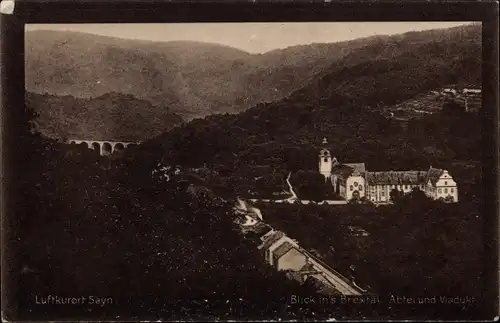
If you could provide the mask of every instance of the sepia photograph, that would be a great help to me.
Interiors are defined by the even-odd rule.
[[[484,287],[497,285],[486,278],[485,198],[483,159],[483,27],[481,21],[359,21],[355,22],[261,22],[26,24],[24,29],[25,107],[19,127],[21,150],[30,152],[16,165],[23,171],[16,183],[19,190],[16,215],[19,271],[18,311],[31,320],[249,320],[478,319],[485,319],[491,304]]]

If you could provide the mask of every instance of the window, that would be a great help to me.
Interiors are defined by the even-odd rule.
[[[359,191],[362,191],[363,190],[363,186],[361,184],[359,187]]]
[[[405,185],[404,189],[407,190],[408,189],[408,185]]]
[[[447,194],[448,193],[448,189],[446,188],[444,188],[444,193]]]
[[[324,159],[325,164],[327,161],[328,163],[328,158],[326,156]]]
[[[353,191],[353,187],[354,186],[350,185],[350,191]]]
[[[384,197],[385,196],[385,192],[383,191],[381,191],[380,195],[381,193],[381,197]]]
[[[447,185],[447,181],[446,182],[445,180],[444,185]]]
[[[454,189],[452,188],[450,188],[450,193],[454,193]]]
[[[442,194],[442,189],[440,187],[438,190],[439,195],[441,192]]]

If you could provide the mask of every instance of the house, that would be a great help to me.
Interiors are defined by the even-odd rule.
[[[272,255],[272,251],[270,249],[275,243],[279,241],[285,236],[283,232],[273,230],[270,234],[265,234],[268,236],[263,241],[261,245],[258,246],[258,249],[263,251],[265,260],[267,263],[271,264]]]
[[[360,198],[365,196],[365,179],[364,175],[366,171],[364,163],[341,164],[337,162],[332,169],[332,173],[331,180],[335,192],[347,200],[354,198]]]
[[[257,237],[262,241],[262,236],[266,233],[270,233],[271,229],[268,225],[260,221],[256,221],[255,224],[251,225],[248,224],[248,216],[246,216],[247,223],[243,221],[245,220],[238,218],[234,221],[241,226],[240,227],[243,233],[248,233],[252,232],[252,236],[256,236]],[[250,218],[254,220],[256,219]]]
[[[273,251],[271,264],[279,271],[286,270],[298,271],[305,266],[307,262],[307,258],[296,246],[289,242],[285,241]]]
[[[349,281],[334,270],[323,263],[315,256],[306,250],[300,247],[296,241],[286,236],[283,232],[272,230],[262,236],[261,240],[263,240],[262,244],[258,246],[258,249],[263,251],[266,262],[275,268],[280,271],[284,271],[287,277],[298,281],[303,284],[307,282],[314,282],[314,288],[319,288],[320,293],[331,295],[341,294],[348,295],[360,295],[359,288],[352,285]]]
[[[275,242],[281,238],[284,234],[283,232],[277,231],[273,229],[265,234],[265,235],[261,237],[262,241],[263,241],[261,245],[257,246],[259,250],[266,250]]]
[[[326,180],[330,179],[334,192],[346,200],[365,198],[375,203],[391,203],[391,192],[395,189],[404,193],[408,193],[415,189],[421,190],[429,197],[433,199],[442,199],[447,202],[458,202],[458,189],[457,184],[447,170],[430,167],[427,171],[419,170],[397,171],[385,171],[371,172],[367,171],[364,163],[340,163],[337,159],[333,157],[328,149],[324,147],[320,150],[319,168],[319,172],[324,175]],[[324,139],[322,144],[326,144],[326,139]]]
[[[458,92],[454,89],[446,88],[442,90],[442,93],[449,95],[456,95],[457,93]]]
[[[373,172],[366,172],[367,190],[367,198],[373,202],[378,203],[386,203],[390,202],[390,194],[393,189],[396,189],[404,193],[408,193],[417,188],[421,190],[425,190],[425,179],[428,172],[411,170],[409,171],[395,171]]]
[[[279,231],[273,231],[275,230],[269,232],[263,236],[264,239],[261,245],[258,246],[258,249],[263,251],[265,260],[269,264],[274,266],[274,255],[277,249],[283,244],[287,242],[297,249],[299,249],[298,243],[294,240],[286,236],[283,232]]]
[[[465,94],[481,94],[481,89],[474,89],[464,88],[462,92]]]
[[[439,169],[434,168],[430,167],[426,179],[425,191],[426,195],[433,199],[444,199],[445,201],[456,202],[458,201],[458,196],[457,185],[447,170]]]
[[[270,229],[270,230],[266,232],[263,236],[260,237],[261,241],[264,241],[268,239],[268,237],[276,233],[278,231],[276,231],[268,226]],[[260,249],[260,246],[259,247]]]

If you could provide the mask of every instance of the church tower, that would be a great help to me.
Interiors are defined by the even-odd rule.
[[[319,155],[319,171],[324,177],[325,175],[325,180],[329,178],[330,178],[332,169],[332,157],[329,150],[325,148],[327,142],[326,138],[323,138],[323,142],[322,143],[324,147],[320,152]]]

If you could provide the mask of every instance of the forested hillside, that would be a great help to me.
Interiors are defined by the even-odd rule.
[[[169,111],[168,107],[155,107],[149,101],[137,99],[131,95],[126,95],[119,93],[108,93],[92,99],[84,99],[67,96],[42,95],[33,93],[26,93],[26,104],[38,114],[36,120],[37,130],[47,137],[60,140],[70,138],[96,140],[113,140],[140,141],[155,137],[169,130],[183,121],[181,117],[174,113]]]
[[[315,290],[288,279],[268,266],[257,249],[258,241],[245,237],[233,221],[237,217],[233,213],[234,199],[226,200],[214,194],[210,185],[198,176],[196,181],[187,168],[170,182],[157,182],[151,175],[151,169],[136,167],[126,167],[118,160],[113,160],[93,154],[86,148],[61,144],[29,133],[24,124],[16,152],[19,173],[10,191],[11,206],[8,221],[10,230],[3,244],[9,248],[9,274],[11,279],[8,316],[21,320],[109,319],[137,320],[226,319],[262,319],[275,317],[288,318],[340,315],[338,311],[322,307],[290,306],[289,295],[307,296],[315,295]],[[86,298],[85,303],[60,305],[47,303],[48,296]],[[90,304],[89,297],[107,299],[107,304]]]
[[[411,98],[420,93],[441,88],[450,85],[481,87],[481,62],[482,58],[481,45],[482,36],[480,25],[466,26],[428,32],[414,32],[392,37],[385,40],[374,42],[370,45],[350,53],[341,59],[335,62],[314,81],[304,89],[298,91],[293,95],[319,98],[340,95],[356,102],[374,107],[394,104]]]
[[[314,102],[302,101],[294,97],[277,103],[258,106],[236,116],[231,115],[213,116],[185,124],[137,148],[143,156],[154,156],[153,160],[162,159],[166,162],[199,167],[206,165],[219,170],[229,177],[238,174],[245,177],[246,184],[251,178],[278,172],[282,178],[288,171],[317,170],[317,156],[323,136],[328,139],[328,147],[336,158],[343,162],[365,162],[369,170],[426,169],[430,166],[447,168],[454,174],[452,165],[479,162],[481,158],[481,127],[480,116],[476,113],[462,112],[455,114],[446,110],[401,124],[398,120],[389,120],[376,111],[371,111],[339,96],[332,100],[324,99]],[[469,176],[473,174],[466,171],[464,175]]]
[[[279,225],[303,245],[327,255],[324,260],[345,273],[355,263],[355,277],[379,294],[423,295],[423,287],[434,293],[473,293],[479,298],[486,288],[481,261],[487,258],[482,241],[484,192],[481,169],[482,147],[482,126],[479,113],[450,108],[402,123],[385,117],[379,107],[407,100],[417,93],[448,84],[476,84],[480,78],[480,26],[467,27],[373,38],[341,44],[314,44],[255,55],[212,44],[131,42],[88,35],[44,32],[28,33],[27,89],[27,106],[39,114],[34,123],[41,135],[32,133],[27,125],[35,117],[26,114],[15,153],[18,175],[11,188],[14,209],[8,219],[16,233],[4,241],[14,256],[10,272],[17,287],[17,310],[25,315],[18,320],[69,319],[104,319],[178,320],[183,319],[316,319],[369,318],[396,313],[387,303],[378,306],[291,306],[289,297],[317,295],[307,284],[302,286],[266,265],[262,254],[255,249],[259,239],[244,236],[235,223],[233,209],[238,197],[264,192],[269,195],[288,190],[284,180],[290,172],[300,194],[308,191],[307,174],[317,175],[317,157],[324,136],[332,154],[341,162],[364,162],[369,171],[446,168],[458,183],[459,203],[452,205],[411,196],[385,208],[354,204],[333,210],[317,206],[310,209],[287,209],[288,204],[262,211],[283,222]],[[78,145],[65,145],[44,137],[62,138],[75,136],[148,141],[124,151],[123,158],[106,158]],[[36,296],[50,295],[69,296],[93,295],[115,299],[113,306],[91,307],[36,306]],[[399,307],[400,316],[426,318],[443,314],[456,318],[456,313],[443,307],[431,312]],[[181,171],[169,181],[157,181],[151,174],[159,164],[174,166]],[[368,239],[341,239],[351,225],[365,228],[371,234]],[[478,302],[464,313],[476,319],[485,309]],[[182,124],[182,117],[205,116]],[[369,278],[379,277],[379,283],[370,282]]]
[[[69,95],[84,98],[98,97],[109,92],[128,94],[146,100],[159,107],[166,107],[186,120],[216,113],[233,113],[245,110],[259,103],[279,100],[304,87],[311,82],[311,87],[322,95],[339,94],[354,98],[366,98],[372,101],[375,92],[384,96],[378,101],[386,103],[407,98],[411,95],[432,87],[457,82],[478,82],[481,42],[481,26],[473,25],[447,29],[409,33],[395,36],[378,36],[337,43],[304,45],[275,50],[262,54],[250,54],[230,47],[213,44],[181,41],[164,43],[121,39],[72,32],[34,31],[26,32],[26,85],[28,91],[62,96]]]

